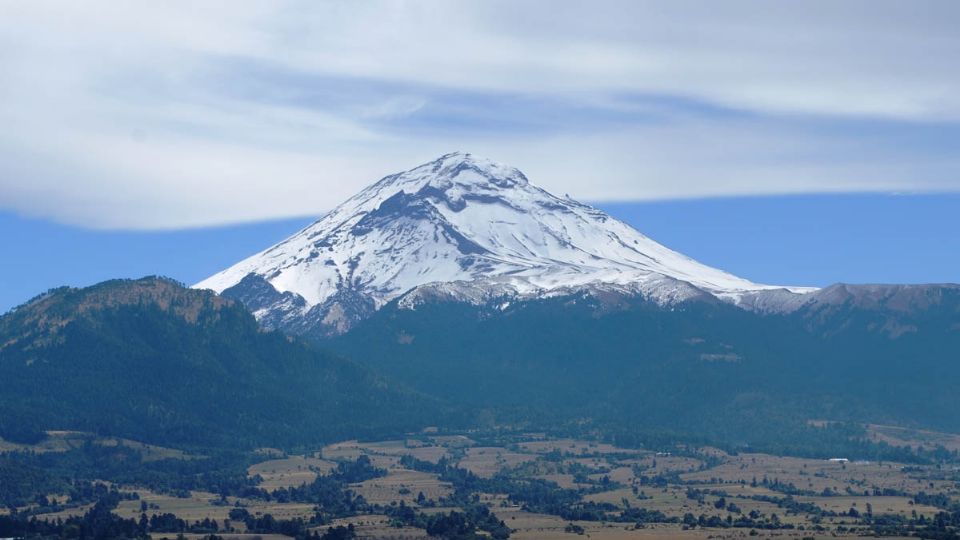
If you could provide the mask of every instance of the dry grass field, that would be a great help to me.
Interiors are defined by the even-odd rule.
[[[214,504],[220,498],[212,493],[200,492],[191,492],[190,497],[182,498],[138,490],[138,494],[141,500],[130,500],[122,501],[114,512],[119,516],[127,518],[138,518],[141,514],[141,501],[146,502],[148,506],[147,515],[156,514],[171,513],[187,521],[195,521],[207,518],[214,519],[221,522],[227,518],[231,506],[219,506]]]
[[[436,444],[431,441],[425,442],[413,439],[408,439],[401,441],[390,441],[375,443],[366,443],[358,444],[358,446],[369,455],[395,456],[396,457],[407,455],[411,456],[417,459],[434,463],[438,463],[442,458],[451,456],[448,448]]]
[[[237,533],[227,533],[218,535],[225,540],[289,540],[289,537],[277,534],[259,534]],[[178,538],[178,534],[166,533],[156,533],[151,536],[155,540],[174,540]],[[184,538],[188,540],[198,540],[208,538],[208,535],[189,533],[184,533]]]
[[[873,496],[874,489],[893,489],[911,493],[918,492],[960,494],[960,487],[955,480],[933,477],[899,463],[841,462],[750,454],[732,456],[712,447],[696,450],[698,456],[661,454],[618,448],[611,445],[568,439],[550,439],[534,435],[535,439],[506,446],[465,446],[456,465],[486,479],[502,473],[519,474],[556,483],[559,488],[597,491],[583,495],[583,502],[608,504],[621,509],[641,508],[679,519],[688,514],[718,515],[729,520],[748,514],[777,517],[780,522],[797,528],[760,532],[760,538],[834,538],[844,526],[852,526],[856,520],[845,516],[852,508],[861,513],[934,516],[941,509],[913,502],[909,496]],[[747,538],[750,530],[738,529],[683,528],[680,524],[649,524],[637,529],[631,523],[575,522],[589,538]],[[495,514],[514,530],[512,538],[570,538],[569,522],[557,516],[528,512],[515,505],[504,505],[502,496],[490,495],[486,498]],[[420,486],[435,490],[440,483],[433,476],[393,469],[387,477],[360,484],[357,490],[370,500],[385,503],[402,500],[409,505]],[[352,456],[359,452],[371,455],[409,455],[436,463],[424,456],[451,456],[448,448],[428,442],[407,440],[333,445],[323,450],[325,456]],[[783,486],[817,495],[794,497],[797,502],[814,504],[829,515],[822,521],[826,531],[813,531],[809,515],[790,512],[772,502],[785,497]],[[382,530],[386,522],[380,521],[361,529],[373,537],[420,537],[416,531]],[[666,486],[642,485],[639,476],[676,475],[677,482]],[[718,507],[721,497],[711,493],[723,494],[724,503],[736,505],[736,511]],[[687,497],[689,487],[705,492],[699,499]],[[580,479],[565,470],[585,471]],[[412,493],[401,494],[398,488],[404,484]],[[564,456],[558,463],[546,459],[557,455]],[[610,489],[595,488],[609,481]],[[708,467],[707,460],[720,463]],[[948,439],[939,436],[937,445]],[[433,492],[423,491],[429,499]]]
[[[576,482],[574,475],[570,474],[556,473],[549,473],[547,474],[539,474],[531,476],[534,478],[540,479],[555,483],[560,487],[566,489],[578,489],[586,487],[587,484]]]
[[[462,448],[476,445],[476,442],[464,435],[438,435],[429,437],[430,441],[435,445],[447,448]]]
[[[438,475],[403,469],[394,469],[389,471],[386,477],[378,478],[352,485],[354,491],[372,503],[386,505],[395,502],[403,501],[408,505],[414,506],[420,493],[427,499],[438,500],[451,494],[453,490],[449,484],[438,479]]]
[[[537,460],[536,455],[511,451],[501,447],[471,447],[466,450],[464,458],[460,460],[459,466],[483,478],[490,478],[503,469],[511,468],[523,463]]]
[[[471,440],[462,436],[437,436],[423,439],[413,439],[373,442],[346,441],[325,446],[318,454],[325,459],[336,461],[341,460],[354,460],[361,455],[398,457],[408,455],[420,460],[435,463],[439,462],[442,458],[451,456],[451,449],[467,448],[475,443]]]
[[[497,509],[497,513],[514,531],[510,538],[525,540],[569,540],[578,536],[566,531],[566,526],[573,524],[583,528],[585,538],[615,540],[644,539],[669,540],[676,539],[691,540],[752,538],[747,530],[726,530],[704,529],[683,530],[682,526],[674,524],[650,524],[637,530],[633,524],[626,524],[580,521],[570,522],[555,516],[525,512],[515,508]],[[828,534],[813,534],[803,531],[764,531],[758,538],[770,538],[799,539],[809,537],[820,538],[834,538]]]
[[[345,460],[354,460],[365,453],[363,448],[358,441],[352,440],[337,443],[325,446],[319,453],[319,457],[325,459],[334,461]]]
[[[841,513],[853,508],[860,512],[865,512],[869,505],[873,513],[909,515],[914,511],[927,517],[931,517],[939,511],[936,507],[912,503],[910,497],[879,496],[857,497],[848,496],[826,497],[805,497],[801,496],[796,499],[803,502],[811,502],[826,510]]]
[[[57,512],[48,513],[39,515],[40,518],[50,520],[65,519],[71,517],[81,516],[90,510],[94,505],[91,503],[70,508]]]
[[[937,494],[960,504],[960,472],[943,468],[884,462],[843,462],[746,453],[732,456],[714,448],[678,449],[677,455],[619,448],[608,444],[531,434],[531,440],[480,446],[463,435],[415,434],[405,439],[373,442],[343,441],[306,455],[286,455],[270,448],[256,452],[262,460],[247,468],[248,476],[261,478],[258,487],[267,491],[300,486],[337,470],[338,463],[348,463],[366,455],[373,466],[384,470],[386,475],[347,486],[380,511],[402,503],[427,515],[458,509],[433,507],[433,503],[448,504],[454,488],[435,473],[407,469],[399,463],[404,455],[435,465],[443,459],[484,479],[543,480],[556,484],[556,489],[577,490],[578,505],[595,505],[614,516],[637,509],[662,515],[661,522],[570,521],[551,514],[530,511],[501,493],[479,493],[479,500],[512,530],[511,539],[571,539],[580,533],[591,539],[748,539],[754,537],[792,539],[860,536],[868,531],[858,514],[932,517],[943,509],[912,500],[916,493]],[[124,492],[136,491],[140,500],[122,500],[114,512],[121,517],[138,519],[145,503],[148,515],[170,513],[191,523],[210,518],[232,531],[223,536],[237,540],[282,540],[282,536],[245,534],[244,522],[229,522],[230,509],[241,507],[257,518],[269,514],[278,519],[311,518],[317,511],[315,504],[220,497],[213,493],[192,491],[187,498],[152,492],[137,486],[119,486]],[[332,525],[354,524],[359,538],[427,539],[424,529],[398,526],[381,513],[335,519]],[[870,425],[872,435],[891,444],[953,444],[952,436]],[[692,515],[733,521],[748,515],[761,521],[772,519],[788,528],[753,531],[749,529],[682,525]],[[123,445],[142,453],[145,460],[197,458],[178,451],[117,439],[93,439],[96,444],[107,446]],[[62,452],[91,438],[86,434],[59,431],[37,448],[36,452]],[[82,515],[91,505],[84,505],[37,517],[51,519]],[[19,450],[18,445],[0,442],[0,452]],[[791,511],[782,501],[805,507]],[[322,534],[331,524],[313,527]],[[421,506],[417,501],[421,492],[427,501]],[[882,489],[896,495],[878,496]]]
[[[99,437],[91,433],[75,431],[48,431],[46,439],[37,444],[30,445],[14,443],[0,439],[0,453],[29,451],[34,453],[65,452],[89,443],[105,447],[125,447],[139,452],[144,461],[153,461],[165,459],[195,459],[201,456],[193,456],[180,450],[151,445],[127,439],[108,437]]]
[[[545,454],[556,451],[562,454],[577,455],[618,454],[636,454],[641,452],[637,450],[620,448],[609,444],[577,440],[566,438],[561,439],[546,439],[519,443],[517,447],[524,452],[538,454]]]
[[[960,435],[923,430],[910,429],[900,427],[869,424],[867,430],[873,440],[890,444],[896,446],[905,446],[922,447],[926,449],[932,449],[939,445],[951,451],[960,450]]]
[[[142,512],[140,503],[145,502],[148,507],[146,515],[170,513],[188,522],[194,522],[208,518],[222,523],[229,519],[229,513],[237,502],[254,516],[271,515],[278,519],[308,518],[314,514],[314,505],[306,503],[280,503],[249,499],[228,498],[226,505],[218,504],[220,497],[214,494],[205,492],[191,492],[189,497],[182,498],[153,493],[148,491],[137,490],[140,500],[123,500],[114,512],[121,517],[138,519]],[[242,523],[232,522],[233,527],[242,531],[244,527]]]
[[[313,482],[319,474],[326,474],[336,468],[336,463],[314,457],[298,456],[291,456],[285,458],[275,459],[255,464],[248,468],[248,475],[252,477],[259,475],[262,479],[258,487],[269,490],[273,490],[283,487],[295,487]]]
[[[954,487],[955,482],[940,480],[931,480],[915,474],[903,474],[904,464],[872,462],[861,462],[839,463],[831,461],[772,456],[763,454],[742,454],[727,458],[725,462],[714,468],[680,475],[684,481],[748,483],[765,478],[791,484],[802,490],[821,493],[826,489],[845,495],[848,488],[858,493],[868,490],[889,488],[913,493],[949,490]]]
[[[351,524],[355,526],[358,538],[368,538],[386,540],[425,540],[430,538],[423,529],[408,527],[399,528],[391,526],[388,519],[381,515],[361,515],[352,518],[334,520],[330,526],[346,526]],[[322,534],[329,526],[316,527],[315,530]]]

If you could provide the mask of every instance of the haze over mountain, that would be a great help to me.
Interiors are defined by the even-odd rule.
[[[671,250],[603,212],[566,197],[557,197],[532,184],[520,170],[458,151],[402,173],[390,175],[354,196],[299,233],[195,285],[241,299],[265,325],[316,335],[339,334],[395,298],[427,285],[430,292],[476,301],[493,296],[531,298],[589,287],[610,287],[630,291],[665,305],[706,294],[738,304],[762,291],[776,291],[781,298],[811,292],[811,288],[786,288],[757,284],[703,264]]]

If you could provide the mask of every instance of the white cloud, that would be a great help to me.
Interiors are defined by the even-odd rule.
[[[798,4],[759,2],[208,2],[51,2],[4,3],[0,33],[0,207],[91,227],[179,227],[319,213],[380,176],[453,150],[469,150],[522,167],[538,184],[586,200],[606,200],[842,191],[932,191],[960,189],[960,159],[949,143],[935,152],[922,147],[939,129],[947,136],[960,134],[960,74],[953,64],[960,55],[959,10],[953,2],[817,2]]]

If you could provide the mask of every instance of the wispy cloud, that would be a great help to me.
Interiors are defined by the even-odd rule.
[[[538,184],[588,201],[843,191],[960,191],[960,126],[959,9],[953,2],[811,2],[800,4],[757,2],[213,2],[37,2],[5,3],[0,33],[0,207],[92,227],[157,228],[189,226],[319,213],[380,176],[455,149],[469,150],[522,167]]]

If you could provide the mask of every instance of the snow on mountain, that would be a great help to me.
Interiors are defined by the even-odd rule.
[[[529,296],[599,285],[627,288],[661,303],[672,303],[705,292],[734,303],[748,293],[785,288],[760,285],[700,263],[667,248],[599,210],[567,198],[559,198],[530,183],[520,170],[465,153],[452,153],[402,173],[391,175],[373,184],[295,235],[195,285],[240,296],[259,318],[284,327],[299,318],[321,319],[335,330],[344,331],[353,319],[361,318],[391,300],[423,286],[468,300],[489,294]],[[810,289],[792,288],[783,293],[802,293]]]

